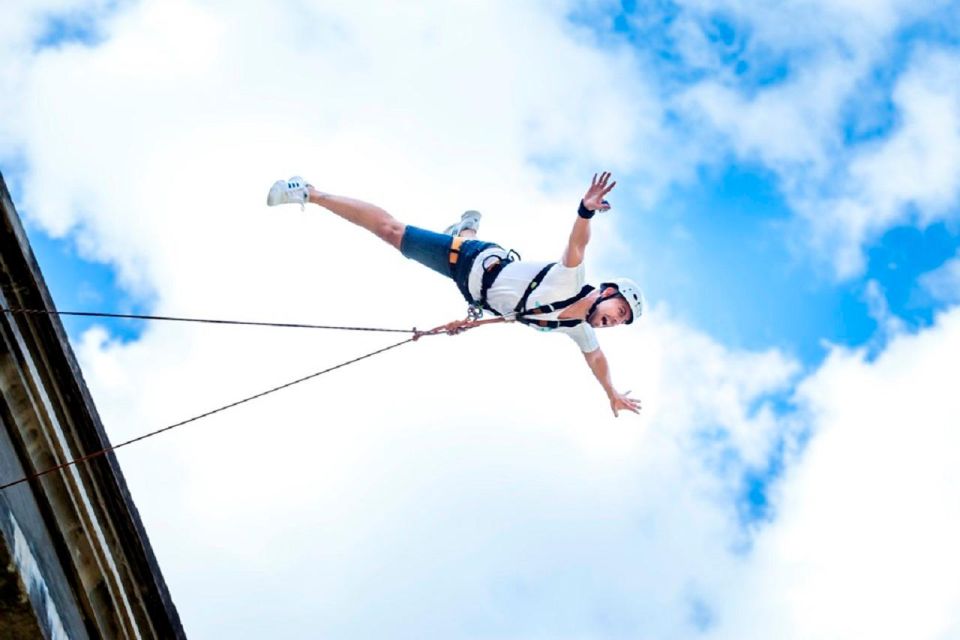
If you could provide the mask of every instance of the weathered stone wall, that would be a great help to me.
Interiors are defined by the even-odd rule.
[[[0,639],[7,640],[24,640],[44,637],[42,632],[26,587],[21,579],[12,555],[4,544],[5,540],[0,539]]]

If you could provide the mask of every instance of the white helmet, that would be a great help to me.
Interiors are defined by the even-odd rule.
[[[615,278],[601,284],[601,290],[606,286],[611,286],[616,287],[620,295],[626,300],[630,307],[632,313],[631,317],[625,324],[629,324],[642,315],[645,307],[645,299],[637,284],[633,280],[626,278]]]

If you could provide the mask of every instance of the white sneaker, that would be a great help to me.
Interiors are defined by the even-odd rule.
[[[473,210],[468,210],[462,214],[460,221],[446,228],[443,232],[448,235],[457,236],[462,230],[471,230],[478,231],[481,216],[480,212]]]
[[[310,186],[304,179],[298,176],[294,176],[286,180],[279,180],[273,184],[269,191],[267,198],[267,206],[275,206],[285,204],[299,204],[302,211],[308,199],[308,190]]]

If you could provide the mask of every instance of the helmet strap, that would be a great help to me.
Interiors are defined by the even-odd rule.
[[[590,323],[592,317],[601,303],[606,300],[614,298],[622,295],[618,290],[613,294],[605,297],[602,292],[602,284],[601,286],[600,293],[588,311],[586,317],[586,321]]]

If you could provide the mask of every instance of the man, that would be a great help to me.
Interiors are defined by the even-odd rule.
[[[607,211],[611,207],[604,198],[615,186],[608,171],[595,175],[578,209],[578,215],[560,263],[524,262],[514,253],[492,243],[476,240],[480,217],[477,211],[467,211],[458,222],[441,234],[404,224],[379,207],[362,201],[321,192],[299,177],[276,181],[268,193],[268,206],[314,203],[371,232],[409,257],[452,279],[470,304],[475,319],[484,309],[541,330],[565,333],[578,344],[590,369],[605,391],[615,417],[623,409],[639,414],[640,402],[615,389],[611,381],[607,360],[598,345],[594,330],[631,323],[643,313],[644,298],[635,283],[625,277],[602,284],[597,288],[585,285],[584,250],[590,238],[590,220],[597,211]],[[470,326],[470,320],[451,323],[445,327],[453,332]]]

